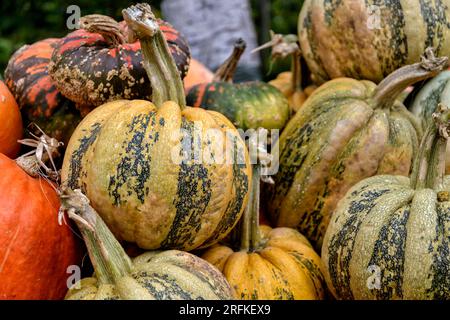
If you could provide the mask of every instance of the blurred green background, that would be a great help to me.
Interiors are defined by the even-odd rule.
[[[121,0],[44,0],[22,0],[8,1],[2,0],[0,4],[0,77],[2,77],[8,61],[12,53],[24,44],[29,44],[41,39],[52,37],[61,37],[68,33],[65,20],[70,16],[66,12],[67,7],[72,4],[78,5],[81,9],[81,15],[96,13],[108,15],[118,20],[122,20],[121,9],[137,1]],[[269,39],[269,30],[273,29],[277,33],[296,33],[298,16],[303,0],[250,0],[252,8],[252,15],[258,35],[259,42],[263,43]],[[261,53],[263,60],[262,72],[265,80],[271,79],[280,72],[289,69],[289,61],[281,61],[270,66],[270,49]],[[158,15],[161,0],[148,0]]]

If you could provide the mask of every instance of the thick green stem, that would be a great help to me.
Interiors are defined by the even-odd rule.
[[[144,67],[150,80],[152,89],[152,102],[159,108],[165,101],[172,101],[176,103],[183,109],[186,105],[183,82],[174,60],[171,54],[167,43],[157,21],[148,4],[144,3],[134,5],[122,11],[123,16],[129,27],[134,33],[140,41],[143,57]]]
[[[435,76],[447,66],[448,61],[448,57],[435,57],[434,52],[432,48],[427,48],[421,62],[405,66],[395,71],[386,77],[377,87],[374,93],[373,99],[376,107],[384,108],[388,108],[392,106],[399,95],[408,87],[418,82]]]
[[[429,188],[437,191],[441,191],[443,184],[443,180],[445,173],[445,163],[447,142],[450,132],[450,111],[447,107],[440,105],[437,112],[433,116],[434,121],[431,122],[422,140],[418,153],[414,162],[413,171],[411,177],[411,183],[412,187],[418,190],[420,189]]]
[[[232,83],[234,75],[238,65],[240,59],[246,48],[246,44],[244,40],[240,38],[235,42],[233,51],[229,58],[219,67],[214,75],[213,80],[215,82],[227,82]]]
[[[252,186],[250,194],[248,203],[241,221],[241,240],[240,249],[247,252],[252,252],[256,251],[259,247],[260,243],[259,218],[260,189],[260,173],[261,167],[259,163],[252,166]]]
[[[60,197],[62,208],[67,210],[70,218],[75,221],[81,232],[84,240],[99,283],[104,284],[114,284],[118,280],[128,274],[132,271],[132,262],[120,244],[94,209],[89,204],[89,199],[78,190],[72,191],[67,189]]]

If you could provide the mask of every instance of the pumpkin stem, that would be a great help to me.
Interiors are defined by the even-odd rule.
[[[219,67],[215,73],[213,78],[213,82],[225,82],[232,83],[234,75],[238,65],[240,59],[246,48],[246,42],[241,38],[239,38],[234,45],[233,51],[226,61]]]
[[[445,173],[445,162],[447,142],[450,135],[450,110],[442,104],[439,104],[438,110],[433,115],[433,121],[431,121],[423,138],[420,145],[419,151],[415,160],[412,173],[411,180],[412,188],[419,189],[429,188],[435,190],[441,190],[443,186],[443,180]]]
[[[88,198],[79,189],[75,190],[65,189],[60,193],[61,209],[67,211],[68,215],[77,225],[81,232],[87,247],[90,258],[95,270],[96,276],[99,282],[103,284],[112,284],[132,271],[132,262],[120,244],[94,209],[90,206]]]
[[[39,137],[30,132],[31,138],[18,140],[19,143],[33,148],[34,149],[26,153],[15,159],[16,164],[20,167],[29,175],[36,178],[42,176],[40,177],[48,178],[54,181],[59,181],[59,173],[53,159],[59,156],[58,148],[64,144],[48,136],[36,125],[35,126],[43,134]],[[50,168],[44,163],[50,160],[51,166]]]
[[[428,47],[425,51],[425,55],[421,57],[421,62],[405,66],[393,72],[380,82],[374,92],[373,99],[377,107],[384,108],[390,108],[394,103],[398,96],[408,87],[418,82],[435,76],[447,66],[448,61],[448,57],[436,57],[433,48]]]
[[[122,14],[130,29],[137,37],[140,41],[142,50],[144,67],[150,80],[152,89],[152,102],[159,108],[165,101],[172,101],[178,104],[181,109],[185,108],[186,102],[184,91],[184,86],[181,77],[174,60],[171,54],[166,40],[162,33],[156,18],[149,5],[144,3],[133,5],[126,9],[122,10]]]
[[[79,21],[79,28],[88,31],[88,32],[101,34],[106,42],[112,46],[117,46],[126,43],[126,40],[124,35],[121,31],[119,23],[112,18],[104,15],[98,14],[92,14],[81,17]]]
[[[265,147],[262,143],[267,140],[260,138],[266,136],[267,130],[268,129],[260,128],[249,137],[249,150],[252,154],[252,159],[257,159],[256,164],[252,164],[252,176],[251,189],[248,202],[240,222],[240,227],[237,229],[240,234],[240,250],[248,252],[253,252],[258,250],[261,246],[261,239],[259,222],[260,208],[260,180],[262,180],[271,183],[271,178],[261,176],[263,166],[268,165],[270,157]]]

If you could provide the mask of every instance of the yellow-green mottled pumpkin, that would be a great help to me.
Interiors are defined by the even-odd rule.
[[[326,233],[322,250],[322,256],[327,272],[327,282],[336,297],[340,299],[418,299],[450,300],[450,176],[444,176],[445,168],[445,151],[450,131],[450,111],[446,108],[438,111],[434,117],[436,122],[430,125],[423,139],[416,159],[411,177],[388,175],[375,176],[362,181],[349,190],[338,206]]]
[[[259,165],[254,165],[252,179],[252,191],[248,206],[242,218],[237,234],[238,245],[233,247],[222,244],[218,244],[208,249],[201,257],[216,266],[225,276],[235,293],[236,299],[251,300],[310,300],[323,299],[326,294],[326,287],[323,266],[319,256],[314,250],[308,240],[295,229],[287,228],[272,228],[268,226],[259,226]]]
[[[377,83],[395,70],[405,65],[415,63],[427,47],[435,47],[437,55],[450,55],[450,0],[429,1],[409,0],[379,0],[375,1],[359,0],[305,0],[299,16],[298,27],[299,38],[302,53],[315,80],[319,85],[330,79],[341,77],[349,77],[357,79],[367,79]]]
[[[189,253],[176,250],[146,252],[131,260],[101,218],[89,204],[89,199],[78,190],[72,191],[67,189],[61,196],[62,209],[67,211],[69,215],[77,224],[84,238],[95,272],[92,277],[82,279],[71,287],[67,293],[65,299],[70,300],[164,300],[233,299],[233,294],[231,288],[225,279],[217,269],[205,261]]]
[[[269,213],[274,224],[283,227],[295,227],[320,249],[325,231],[337,203],[353,185],[365,178],[379,174],[395,174],[407,176],[410,171],[413,156],[417,150],[422,130],[418,121],[397,98],[409,85],[437,74],[447,62],[448,58],[437,58],[427,49],[427,57],[422,62],[401,68],[388,77],[377,86],[370,81],[341,78],[327,82],[313,92],[302,107],[290,121],[282,133],[278,142],[279,152],[279,170],[274,178],[275,184],[266,186],[265,198]]]
[[[195,108],[186,107],[182,81],[159,28],[148,6],[138,6],[124,11],[124,17],[140,39],[148,73],[153,87],[153,102],[141,100],[118,100],[100,106],[87,115],[75,130],[66,150],[62,171],[62,184],[72,189],[81,188],[117,238],[135,243],[143,249],[167,248],[188,250],[212,244],[224,237],[238,221],[246,204],[250,185],[251,169],[247,150],[237,131],[226,117],[216,112]],[[219,133],[220,137],[211,133]]]
[[[442,103],[446,105],[450,105],[450,71],[446,70],[427,82],[422,88],[418,88],[418,92],[413,91],[412,95],[414,98],[409,107],[412,113],[416,115],[421,122],[423,129],[426,129],[432,119],[432,115],[436,110],[437,104]],[[446,165],[446,174],[450,174],[450,142],[447,148]]]

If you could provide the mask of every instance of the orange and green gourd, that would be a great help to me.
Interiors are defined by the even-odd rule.
[[[143,100],[119,100],[107,103],[95,109],[84,118],[73,134],[66,151],[61,174],[63,184],[72,189],[80,189],[90,199],[91,203],[117,238],[133,243],[144,249],[156,249],[160,248],[189,250],[210,245],[225,237],[238,221],[246,205],[251,181],[251,167],[246,147],[238,132],[228,119],[220,113],[186,106],[182,79],[155,18],[147,6],[141,5],[124,11],[124,18],[140,40],[147,72],[153,89],[152,102]],[[220,145],[211,131],[220,134],[224,139]],[[200,159],[197,150],[202,154]]]
[[[212,82],[200,84],[191,88],[187,95],[187,103],[195,107],[200,107],[209,110],[213,110],[224,114],[237,127],[244,130],[262,127],[268,129],[282,129],[288,121],[289,115],[289,108],[288,101],[278,89],[271,85],[260,81],[254,81],[239,83],[233,83],[233,77],[238,64],[239,60],[245,49],[246,44],[241,38],[234,44],[234,49],[231,55],[219,68],[216,72]]]

